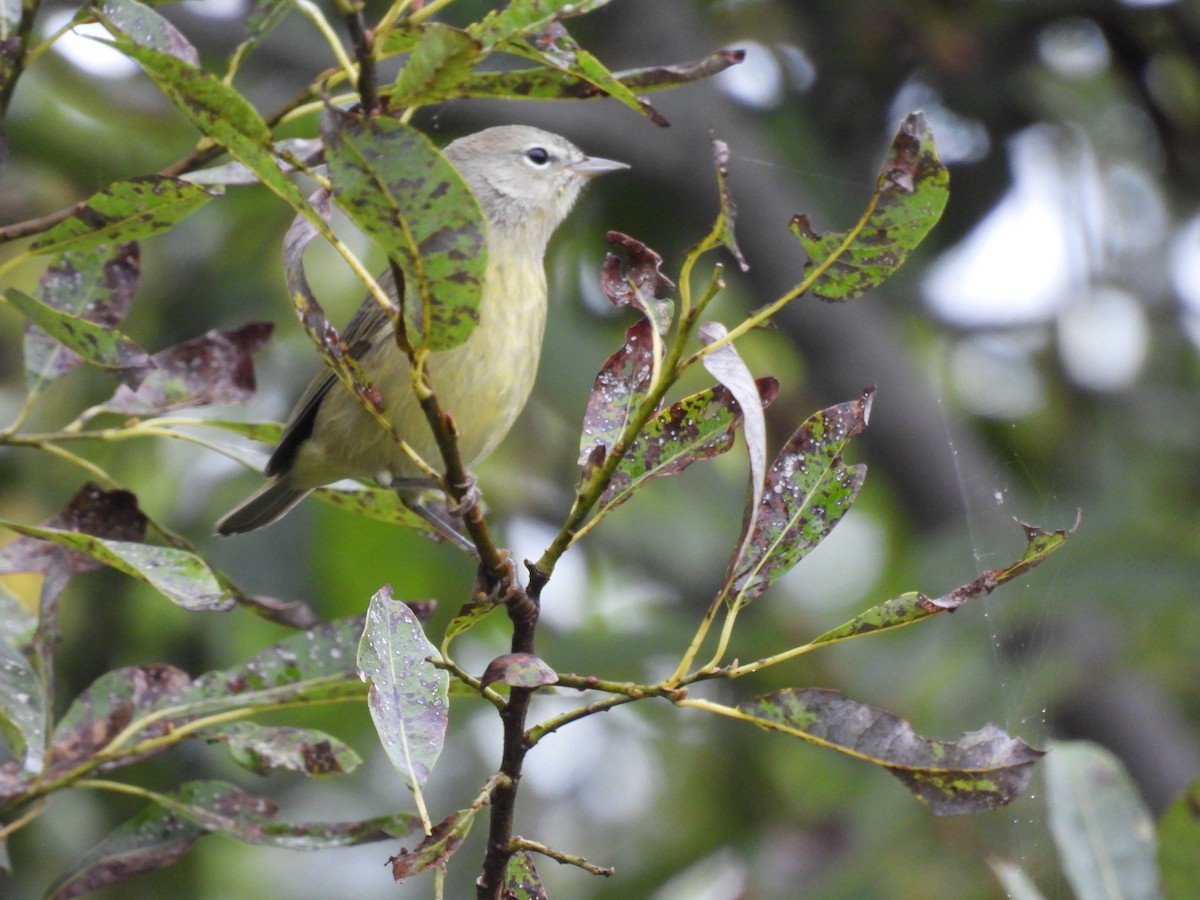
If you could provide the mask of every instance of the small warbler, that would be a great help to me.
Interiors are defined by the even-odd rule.
[[[528,126],[500,126],[458,139],[443,151],[478,199],[486,222],[488,257],[477,326],[463,345],[429,355],[426,367],[441,407],[453,415],[463,464],[472,466],[493,451],[510,429],[529,397],[539,361],[548,301],[543,259],[550,236],[570,211],[583,185],[595,175],[627,168],[626,164],[589,156],[558,135]],[[243,533],[272,523],[287,513],[314,488],[345,478],[371,478],[381,485],[396,488],[408,502],[432,486],[408,456],[326,367],[317,373],[297,403],[264,472],[270,481],[216,523],[218,534]],[[376,300],[369,296],[351,319],[342,336],[377,390],[397,432],[429,465],[438,466],[441,456],[412,388],[409,361],[395,341],[391,322]],[[379,282],[395,300],[396,289],[388,271]]]

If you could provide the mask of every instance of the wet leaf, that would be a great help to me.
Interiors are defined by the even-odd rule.
[[[902,124],[882,169],[876,190],[862,219],[849,231],[821,235],[813,230],[806,215],[795,215],[789,227],[803,247],[812,266],[826,267],[810,289],[818,298],[828,301],[846,301],[856,297],[890,277],[939,220],[948,198],[949,173],[939,160],[931,128],[922,113],[909,114]]]
[[[1044,772],[1050,828],[1065,873],[1076,897],[1161,898],[1162,894],[1156,864],[1155,825],[1138,789],[1118,759],[1105,749],[1088,741],[1055,742],[1050,746]]]
[[[12,758],[21,769],[30,774],[38,774],[43,769],[47,730],[47,694],[45,681],[35,668],[32,659],[16,645],[5,638],[0,638],[0,734]],[[10,607],[7,603],[0,607],[0,615],[8,612]]]
[[[199,53],[175,26],[148,6],[133,0],[93,0],[78,18],[85,18],[88,12],[94,14],[112,31],[121,33],[141,45],[166,53],[191,66],[199,66]]]
[[[72,216],[46,231],[31,244],[30,251],[40,254],[74,252],[94,249],[102,245],[114,245],[136,240],[168,229],[215,197],[215,192],[183,180],[159,175],[147,175],[116,182],[80,204]]]
[[[455,96],[481,98],[518,98],[524,100],[577,100],[609,96],[589,81],[559,69],[540,67],[494,72],[477,72],[459,82]],[[737,50],[722,50],[702,59],[676,65],[650,67],[614,72],[613,77],[631,91],[652,91],[693,82],[712,76],[741,61],[745,52]]]
[[[127,242],[103,250],[62,253],[39,279],[39,299],[54,310],[73,315],[111,330],[116,328],[128,313],[138,281],[140,258],[137,242]],[[52,380],[75,368],[83,359],[31,322],[26,326],[24,349],[26,375],[30,384]]]
[[[18,650],[24,651],[29,647],[37,627],[37,619],[27,608],[23,602],[0,584],[0,639]]]
[[[398,264],[406,277],[402,309],[410,344],[438,351],[462,344],[476,327],[487,260],[484,220],[479,204],[457,171],[421,132],[395,119],[356,116],[329,109],[322,121],[322,135],[326,141],[329,169],[339,207]]]
[[[643,243],[620,232],[610,230],[605,237],[607,241],[622,252],[625,260],[623,267],[621,257],[611,253],[607,254],[601,269],[601,288],[606,297],[616,307],[633,306],[649,319],[660,337],[669,330],[673,313],[673,304],[668,298],[675,289],[674,283],[661,272],[662,257]]]
[[[735,431],[742,420],[742,408],[725,386],[716,386],[683,399],[649,420],[631,444],[628,452],[622,459],[598,503],[598,514],[608,511],[624,502],[651,478],[676,474],[695,462],[720,455],[733,447]],[[773,377],[757,381],[757,405],[760,409],[773,401],[779,386]]]
[[[154,367],[134,390],[122,385],[103,406],[110,411],[138,415],[143,415],[217,403],[248,402],[254,395],[256,386],[252,354],[265,344],[274,327],[270,322],[253,322],[234,330],[213,330],[202,336],[167,349],[151,357]]]
[[[273,770],[284,770],[310,776],[352,772],[362,762],[357,753],[343,742],[322,732],[311,729],[283,726],[263,726],[256,723],[241,721],[204,729],[197,736],[207,741],[225,743],[236,763],[252,772],[263,775]]]
[[[485,687],[498,681],[513,687],[535,688],[558,683],[558,674],[538,656],[526,653],[508,653],[493,659],[481,677],[481,686]]]
[[[731,583],[729,595],[733,604],[742,605],[751,602],[823,540],[849,509],[865,479],[866,465],[846,466],[842,455],[850,439],[866,427],[874,391],[869,388],[859,400],[825,409],[806,420],[784,446],[767,472],[760,510],[743,558]]]
[[[532,855],[529,851],[521,851],[511,856],[506,868],[504,880],[504,897],[513,900],[548,900],[548,895],[537,872]]]
[[[60,529],[31,526],[0,519],[0,525],[24,535],[37,538],[79,552],[150,585],[179,606],[193,611],[226,611],[235,605],[234,598],[200,557],[179,549],[129,541],[109,540],[82,533]]]
[[[153,365],[151,357],[134,342],[117,331],[50,307],[16,289],[10,288],[5,293],[6,300],[25,316],[38,329],[90,364],[114,374],[126,384],[137,385]],[[37,358],[26,361],[26,380],[33,383],[39,380],[44,370],[54,377],[57,367],[40,353]]]
[[[1008,566],[984,572],[971,581],[937,598],[918,592],[909,592],[890,599],[870,609],[846,623],[816,638],[812,644],[832,643],[862,635],[900,627],[940,613],[953,611],[969,600],[988,595],[1001,585],[1027,572],[1042,561],[1073,535],[1080,522],[1079,516],[1071,529],[1047,532],[1035,526],[1021,524],[1027,538],[1027,546],[1021,559]]]
[[[430,657],[438,657],[438,652],[424,635],[419,623],[407,605],[392,598],[390,587],[385,586],[372,597],[358,653],[358,667],[363,680],[369,680],[368,706],[383,746],[393,764],[411,790],[418,790],[426,781],[443,747],[448,717],[448,673],[431,665]]]
[[[423,839],[413,851],[402,851],[387,860],[392,866],[394,880],[398,882],[444,863],[457,851],[469,832],[477,812],[477,808],[467,808],[453,813],[433,827],[431,834]]]
[[[1025,791],[1035,762],[1044,754],[992,725],[961,735],[956,742],[929,740],[914,733],[910,724],[886,711],[852,701],[836,691],[820,689],[785,689],[738,704],[737,709],[763,728],[785,733],[886,768],[938,816],[982,812],[1006,805]]]
[[[56,726],[52,735],[51,768],[47,775],[51,777],[70,770],[106,748],[135,721],[148,715],[162,699],[186,688],[191,682],[186,672],[168,665],[157,664],[125,667],[108,672],[101,676],[76,698]],[[130,735],[123,746],[165,734],[171,728],[166,722],[156,721]],[[135,760],[127,759],[117,764],[124,765]]]
[[[1162,876],[1165,897],[1185,897],[1188,891],[1200,882],[1200,855],[1196,851],[1200,844],[1200,781],[1195,781],[1171,804],[1162,816],[1159,823],[1159,865]]]
[[[462,30],[437,22],[430,22],[424,25],[416,42],[390,90],[392,106],[424,105],[462,95],[460,85],[469,78],[473,67],[480,59],[482,52],[481,44]]]
[[[611,0],[514,0],[504,6],[493,10],[477,22],[473,23],[467,30],[488,51],[501,41],[535,35],[548,27],[562,17],[583,15],[607,4]]]
[[[703,357],[703,365],[733,396],[744,416],[744,432],[748,453],[751,494],[738,543],[727,572],[726,587],[730,584],[756,527],[763,496],[766,461],[766,428],[763,410],[765,405],[758,402],[759,389],[751,373],[731,343],[726,343]],[[708,322],[700,326],[698,333],[702,342],[707,346],[725,337],[728,331],[719,322]]]
[[[278,820],[275,802],[252,795],[230,784],[217,781],[196,781],[184,784],[175,792],[155,795],[157,802],[112,832],[53,885],[50,896],[57,898],[74,897],[103,886],[120,882],[131,875],[162,868],[183,857],[199,837],[207,833],[220,833],[254,844],[297,850],[333,849],[401,837],[420,825],[416,814],[398,814],[358,822],[294,823]]]
[[[585,468],[584,479],[591,477],[586,465],[596,449],[610,450],[619,438],[631,417],[643,401],[652,384],[654,370],[661,361],[662,349],[654,340],[652,323],[647,319],[641,319],[627,330],[623,347],[609,357],[596,377],[584,417],[581,437],[579,462]]]

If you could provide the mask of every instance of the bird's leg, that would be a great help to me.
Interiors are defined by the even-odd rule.
[[[477,480],[473,474],[466,472],[466,482],[454,486],[463,492],[460,500],[448,502],[447,507],[449,514],[457,518],[464,519],[471,508],[482,502],[482,494],[477,484]]]
[[[443,515],[431,505],[418,498],[413,498],[401,493],[401,499],[405,506],[419,516],[433,528],[438,536],[447,540],[478,561],[479,555],[474,543],[467,538],[455,525],[448,516]]]

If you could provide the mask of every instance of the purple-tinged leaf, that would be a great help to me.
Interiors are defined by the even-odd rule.
[[[80,19],[89,14],[96,15],[111,31],[121,33],[137,43],[168,54],[193,67],[199,66],[199,52],[175,26],[148,6],[133,0],[95,0],[86,7],[86,13],[81,12]]]
[[[879,604],[840,626],[825,633],[813,640],[813,644],[832,643],[867,634],[901,627],[944,612],[951,612],[969,600],[988,595],[1001,585],[1027,572],[1042,561],[1072,536],[1082,520],[1077,516],[1076,522],[1070,529],[1047,532],[1037,527],[1020,523],[1026,534],[1027,546],[1021,559],[1006,567],[985,571],[971,581],[937,598],[916,591],[905,593]]]
[[[548,895],[536,869],[532,855],[529,851],[521,851],[511,856],[506,868],[504,880],[504,896],[513,900],[548,900]]]
[[[437,351],[460,346],[477,326],[487,259],[484,218],[479,204],[460,174],[422,132],[394,118],[356,116],[329,108],[323,118],[321,128],[334,194],[340,208],[398,264],[405,275],[402,312],[410,345]]]
[[[745,552],[756,526],[764,489],[764,473],[766,469],[766,425],[763,410],[765,405],[758,402],[759,389],[751,373],[731,343],[726,343],[702,358],[704,366],[732,395],[744,413],[745,423],[743,429],[747,445],[751,493],[740,536],[728,570],[726,586],[732,581],[733,574]],[[707,346],[723,338],[728,332],[720,322],[709,322],[701,325],[698,331],[701,341]]]
[[[16,289],[10,288],[5,293],[6,300],[26,317],[30,323],[90,364],[116,375],[123,383],[135,386],[144,378],[147,370],[153,367],[151,357],[134,342],[120,333],[87,320],[55,309]],[[53,378],[56,366],[42,357],[26,362],[27,381],[32,384],[40,380],[42,371],[47,371]]]
[[[0,525],[27,536],[37,538],[81,553],[150,585],[179,606],[196,611],[225,611],[235,606],[235,598],[229,589],[223,586],[217,576],[200,557],[179,549],[129,541],[109,540],[82,533],[60,529],[32,526],[0,519]]]
[[[558,674],[538,656],[526,653],[508,653],[493,659],[481,677],[481,686],[485,687],[498,681],[513,687],[535,688],[558,683]]]
[[[39,297],[44,304],[60,312],[70,314],[112,330],[123,321],[129,310],[138,281],[141,254],[135,241],[117,245],[108,252],[91,251],[62,253],[49,267],[39,281]],[[84,359],[32,323],[26,325],[24,352],[26,375],[30,383],[52,380],[75,368]]]
[[[654,370],[661,360],[661,345],[656,346],[653,336],[653,327],[649,319],[641,319],[627,330],[623,346],[606,360],[595,380],[584,417],[581,437],[579,462],[585,469],[585,479],[591,474],[586,470],[588,462],[597,448],[607,451],[615,444],[633,414],[644,399],[652,384]]]
[[[725,142],[714,137],[712,141],[713,156],[717,175],[720,204],[720,212],[718,220],[719,238],[726,248],[734,257],[743,273],[749,269],[749,265],[745,259],[737,243],[734,232],[737,211],[728,183],[728,165],[730,154],[728,146]]]
[[[107,491],[88,481],[61,511],[43,523],[44,527],[84,533],[99,537],[117,540],[139,542],[144,539],[148,520],[138,507],[136,495],[124,490]],[[20,537],[0,549],[0,573],[33,572],[46,572],[64,558],[70,575],[102,568],[102,563],[88,555],[67,551],[36,537]]]
[[[0,735],[17,766],[27,773],[35,775],[40,773],[44,765],[44,750],[46,745],[48,706],[47,686],[43,677],[36,669],[30,655],[5,638],[0,637]],[[10,612],[11,604],[5,602],[0,608],[0,615]]]
[[[695,462],[722,454],[733,446],[735,432],[743,418],[742,407],[725,386],[716,386],[680,400],[648,421],[633,441],[598,501],[598,511],[606,511],[624,502],[651,478],[676,474]],[[754,406],[760,410],[775,398],[778,388],[776,380],[768,377],[757,381]]]
[[[474,806],[452,813],[432,828],[431,834],[424,838],[413,851],[404,851],[389,858],[394,879],[398,883],[407,878],[444,864],[459,848],[469,832],[478,811]]]
[[[157,664],[125,667],[105,673],[75,699],[56,727],[52,736],[50,777],[68,771],[103,750],[133,722],[151,713],[160,701],[185,689],[191,684],[186,673],[172,666]],[[159,720],[134,733],[126,744],[163,735],[171,729],[167,722]],[[124,766],[136,760],[127,758],[118,763]]]
[[[216,403],[246,402],[253,397],[256,385],[252,354],[265,344],[273,328],[270,322],[253,322],[234,330],[212,330],[203,336],[169,348],[152,356],[154,367],[134,391],[122,384],[104,406],[107,410],[135,415],[144,415]]]
[[[73,215],[45,232],[31,244],[30,251],[40,254],[74,252],[94,249],[102,245],[118,245],[169,229],[217,195],[214,191],[179,179],[158,175],[147,175],[116,182],[80,204]]]
[[[866,465],[846,466],[842,455],[850,439],[866,427],[875,389],[869,387],[861,399],[825,409],[806,420],[783,447],[767,474],[761,504],[743,559],[734,561],[728,596],[731,603],[743,606],[757,597],[824,539],[853,503],[866,475]]]
[[[625,260],[624,268],[620,257],[612,253],[607,253],[601,271],[601,288],[607,299],[617,307],[631,306],[637,309],[650,320],[659,336],[669,331],[674,305],[668,298],[675,289],[675,284],[661,272],[662,256],[641,242],[620,232],[610,230],[606,236],[608,242],[623,253]]]
[[[361,758],[345,743],[325,733],[311,729],[283,726],[265,726],[251,722],[241,721],[204,729],[196,735],[204,740],[226,744],[234,760],[245,769],[263,776],[273,770],[286,770],[309,776],[352,772],[361,762]]]
[[[852,701],[837,691],[821,689],[784,689],[743,702],[736,707],[748,720],[769,730],[782,732],[886,768],[938,816],[982,812],[1005,806],[1024,792],[1032,775],[1032,766],[1044,754],[992,725],[964,734],[953,742],[930,740],[916,734],[909,723],[886,711]]]
[[[392,598],[390,586],[384,586],[372,597],[358,653],[358,669],[362,678],[369,681],[368,705],[379,736],[389,758],[409,788],[416,791],[425,783],[443,747],[448,717],[448,674],[430,663],[440,655],[425,636],[418,621],[406,604]]]
[[[895,138],[878,180],[877,188],[862,218],[847,232],[819,234],[813,230],[806,215],[794,216],[789,226],[808,256],[810,264],[824,269],[810,289],[819,299],[838,302],[849,300],[880,284],[902,265],[910,252],[920,243],[939,220],[949,196],[949,173],[939,160],[931,129],[923,114],[918,111],[906,117]]]

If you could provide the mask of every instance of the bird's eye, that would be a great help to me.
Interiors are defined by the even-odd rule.
[[[550,154],[544,147],[536,146],[526,150],[526,158],[534,165],[540,167],[544,166],[550,161]]]

